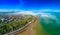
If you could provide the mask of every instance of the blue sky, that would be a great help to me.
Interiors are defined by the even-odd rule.
[[[12,9],[15,10],[13,9],[22,10],[29,10],[27,11],[32,10],[30,11],[35,10],[44,10],[45,9],[50,10],[48,9],[53,10],[60,10],[60,0],[0,0],[0,9],[10,9],[8,10]]]

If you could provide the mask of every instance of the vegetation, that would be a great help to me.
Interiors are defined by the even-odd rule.
[[[15,21],[15,19],[14,18],[16,18],[16,17],[13,17],[13,19],[12,20],[10,19],[11,21],[3,21],[3,23],[0,18],[0,35],[6,34],[7,33],[11,32],[21,28],[25,26],[29,22],[33,19],[33,16],[29,15],[30,17],[26,17],[27,15],[24,16],[24,19],[22,19],[20,18],[20,19],[17,19],[18,21]],[[23,18],[23,17],[22,18]],[[26,17],[26,18],[25,17]]]

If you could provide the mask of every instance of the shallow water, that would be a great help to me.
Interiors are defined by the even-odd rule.
[[[60,15],[59,17],[60,13],[51,13],[49,14],[39,14],[41,15],[40,18],[40,22],[42,26],[45,31],[52,35],[60,35]]]

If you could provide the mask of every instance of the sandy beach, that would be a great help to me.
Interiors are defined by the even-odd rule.
[[[33,27],[36,22],[36,19],[35,21],[33,20],[31,24],[23,31],[19,33],[15,34],[16,35],[35,35],[35,34],[32,28],[33,28]],[[33,23],[33,21],[34,21],[34,22]]]

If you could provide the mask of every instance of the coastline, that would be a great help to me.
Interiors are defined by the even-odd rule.
[[[33,19],[31,24],[25,29],[23,31],[16,34],[14,35],[35,35],[32,30],[32,26],[33,26],[35,20]]]
[[[39,21],[41,19],[37,18],[37,21],[34,23],[33,30],[35,33],[35,35],[46,35],[44,34],[49,35],[46,31],[45,32],[41,25]]]

